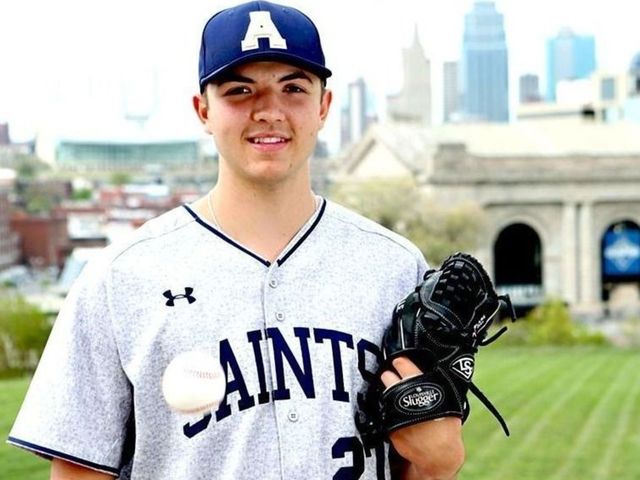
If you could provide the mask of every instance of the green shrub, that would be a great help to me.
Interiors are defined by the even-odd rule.
[[[514,345],[601,345],[609,343],[602,333],[589,331],[586,327],[580,324],[573,319],[567,306],[559,299],[548,299],[514,324],[509,325],[509,331],[500,339],[499,343]]]
[[[0,298],[0,372],[33,370],[44,348],[52,326],[44,313],[35,306],[29,303],[20,295],[13,294]]]

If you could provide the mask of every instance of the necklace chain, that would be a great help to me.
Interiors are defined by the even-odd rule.
[[[212,190],[208,193],[207,198],[208,208],[214,224],[219,228],[221,228],[220,224],[215,215],[212,203],[212,194],[213,190]]]
[[[211,190],[207,195],[207,201],[209,212],[213,221],[214,225],[220,229],[221,229],[221,227],[220,223],[217,218],[214,211],[212,201],[212,196],[213,190]],[[318,208],[319,207],[321,202],[319,198],[317,196],[314,200],[315,206],[315,208],[316,212]]]

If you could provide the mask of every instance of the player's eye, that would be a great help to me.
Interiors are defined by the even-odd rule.
[[[238,86],[233,86],[225,90],[223,95],[226,96],[233,96],[238,95],[249,94],[251,93],[251,89],[245,85],[236,85]]]
[[[308,91],[302,87],[296,84],[286,84],[283,89],[284,92],[289,93],[305,93]]]

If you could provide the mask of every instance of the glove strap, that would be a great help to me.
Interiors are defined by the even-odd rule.
[[[386,389],[382,394],[382,421],[384,430],[389,433],[399,428],[426,421],[447,416],[463,417],[465,399],[459,396],[451,380],[437,371],[431,371],[426,373],[405,379]]]
[[[504,432],[506,436],[511,436],[506,422],[497,409],[483,393],[475,384],[471,383],[469,385],[469,389],[483,404],[494,416],[498,421],[502,427]]]

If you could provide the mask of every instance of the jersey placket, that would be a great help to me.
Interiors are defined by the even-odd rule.
[[[282,440],[287,437],[287,433],[290,428],[295,428],[295,421],[297,421],[297,413],[290,404],[279,401],[280,395],[278,374],[275,356],[278,347],[272,343],[277,340],[279,333],[281,336],[287,323],[287,314],[284,303],[284,293],[286,288],[281,269],[275,261],[269,268],[265,277],[263,303],[266,343],[268,351],[267,356],[267,363],[269,371],[267,375],[270,381],[269,387],[271,394],[275,415],[281,478],[286,478],[286,446]],[[291,418],[295,419],[293,427]]]

